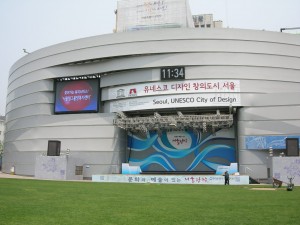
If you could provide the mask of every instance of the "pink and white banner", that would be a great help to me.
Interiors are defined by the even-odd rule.
[[[137,97],[159,95],[180,94],[201,93],[203,94],[208,93],[240,93],[240,80],[185,80],[183,81],[161,82],[155,82],[140,84],[127,85],[108,89],[108,99],[104,100],[109,100],[125,98]]]

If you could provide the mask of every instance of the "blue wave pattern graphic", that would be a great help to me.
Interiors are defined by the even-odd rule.
[[[274,149],[286,149],[286,139],[289,138],[296,138],[300,140],[300,137],[300,136],[249,136],[245,137],[245,148],[248,150],[265,150],[270,148],[268,147],[272,147]],[[299,148],[300,146],[300,141],[299,142]]]
[[[147,134],[147,138],[142,138],[136,135],[128,135],[128,148],[130,152],[129,164],[140,167],[142,171],[151,171],[153,167],[160,168],[160,171],[200,171],[205,167],[205,170],[216,171],[218,166],[230,165],[230,163],[236,162],[236,150],[234,145],[235,139],[232,137],[208,134],[202,136],[200,132],[187,131],[175,132],[163,132],[160,137],[156,132],[150,132]],[[182,169],[182,164],[184,164],[186,168]],[[178,168],[181,163],[181,169]]]

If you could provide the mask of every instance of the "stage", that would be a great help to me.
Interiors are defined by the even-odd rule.
[[[148,175],[138,174],[134,175],[126,174],[111,174],[107,175],[104,174],[100,175],[92,175],[92,182],[101,182],[106,183],[104,182],[121,183],[137,183],[144,184],[142,183],[161,184],[196,184],[201,185],[199,184],[206,185],[224,185],[224,176],[220,175],[195,175],[191,174],[185,175],[157,175],[159,174],[152,175]],[[245,175],[230,175],[230,185],[249,185],[249,176]]]

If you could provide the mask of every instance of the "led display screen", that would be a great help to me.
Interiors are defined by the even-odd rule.
[[[55,110],[54,110],[56,114],[65,113],[77,113],[94,112],[98,112],[99,108],[99,79],[91,79],[89,80],[77,80],[57,82],[55,84]]]

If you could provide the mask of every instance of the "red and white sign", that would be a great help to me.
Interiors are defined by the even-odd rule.
[[[158,95],[179,94],[196,93],[236,93],[240,92],[240,80],[183,80],[185,81],[161,82],[154,82],[142,84],[129,85],[112,88],[108,88],[108,100],[135,97],[149,96]]]

